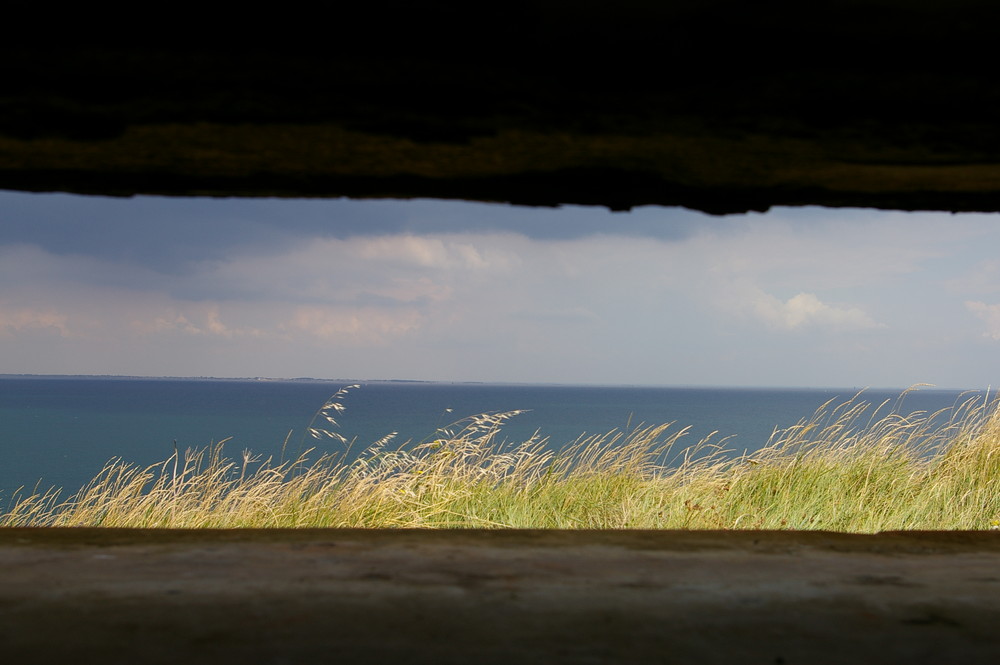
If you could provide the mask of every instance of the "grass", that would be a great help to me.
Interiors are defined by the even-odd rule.
[[[430,441],[394,448],[392,434],[351,458],[349,442],[334,430],[347,388],[324,403],[305,432],[310,438],[334,440],[343,452],[318,455],[312,449],[285,461],[288,440],[278,461],[259,459],[246,450],[238,460],[225,457],[225,441],[174,455],[157,465],[141,468],[120,459],[111,461],[89,484],[64,501],[57,493],[16,494],[0,519],[1,526],[77,526],[202,528],[285,527],[475,528],[817,529],[852,532],[922,529],[990,529],[1000,525],[1000,402],[980,398],[962,402],[946,412],[903,414],[886,403],[874,407],[857,397],[842,404],[829,403],[793,427],[775,432],[767,446],[748,455],[735,455],[710,438],[685,447],[685,430],[669,425],[645,426],[580,439],[556,452],[538,435],[517,444],[502,439],[503,424],[519,412],[482,414],[437,431]]]

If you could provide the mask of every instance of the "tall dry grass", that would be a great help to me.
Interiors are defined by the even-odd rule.
[[[324,403],[305,432],[312,439],[327,439],[339,445],[338,453],[318,454],[312,448],[285,461],[288,441],[279,460],[261,460],[246,451],[236,460],[225,457],[225,441],[175,455],[146,469],[114,459],[85,487],[64,501],[55,492],[16,496],[0,519],[0,525],[233,528],[252,527],[509,528],[819,529],[858,532],[905,529],[985,529],[1000,526],[1000,403],[982,398],[965,401],[945,412],[904,414],[891,404],[870,405],[858,397],[841,404],[828,403],[793,427],[775,432],[765,448],[738,456],[710,438],[684,447],[685,430],[671,425],[647,426],[582,438],[556,452],[540,434],[514,444],[503,439],[503,424],[519,412],[481,414],[437,431],[430,441],[395,448],[391,434],[354,457],[347,456],[349,442],[334,430],[346,390]]]

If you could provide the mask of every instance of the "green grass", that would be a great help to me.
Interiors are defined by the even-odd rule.
[[[0,525],[205,528],[280,527],[490,528],[815,529],[854,532],[919,529],[990,529],[1000,524],[1000,401],[970,400],[943,414],[899,413],[886,404],[872,406],[857,398],[842,404],[828,404],[795,426],[775,433],[765,449],[737,457],[725,450],[726,441],[705,440],[687,446],[684,430],[671,425],[644,426],[581,439],[555,453],[539,435],[516,444],[503,440],[503,424],[518,412],[479,415],[436,432],[434,438],[418,445],[392,448],[392,436],[375,443],[349,464],[343,454],[316,455],[311,450],[292,460],[259,460],[246,451],[236,460],[225,457],[225,441],[175,455],[146,469],[118,459],[110,462],[92,482],[64,501],[56,492],[15,496],[0,518]],[[333,430],[345,391],[341,391],[321,407],[305,432],[312,437],[348,442]]]

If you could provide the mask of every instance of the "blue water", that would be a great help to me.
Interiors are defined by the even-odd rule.
[[[114,456],[145,466],[170,457],[175,440],[181,450],[232,437],[225,447],[229,455],[236,458],[244,448],[277,459],[290,430],[288,453],[318,445],[322,452],[338,452],[342,445],[334,441],[317,442],[302,436],[314,413],[345,382],[163,379],[11,377],[0,379],[0,500],[8,498],[17,486],[61,487],[74,491],[89,480]],[[420,441],[432,436],[435,430],[461,418],[487,412],[525,409],[502,430],[509,441],[522,441],[538,430],[555,446],[571,442],[584,433],[595,434],[647,424],[676,423],[676,428],[691,427],[684,441],[692,444],[716,430],[736,452],[753,451],[765,443],[775,428],[791,426],[831,399],[840,402],[851,398],[857,390],[604,387],[373,382],[347,393],[337,432],[355,441],[355,451],[391,432],[399,432],[398,441]],[[902,411],[935,411],[953,406],[960,394],[955,391],[923,390],[907,394]],[[875,404],[898,399],[900,391],[865,391],[863,399]]]

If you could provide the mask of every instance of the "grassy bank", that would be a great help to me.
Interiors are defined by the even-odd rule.
[[[945,414],[901,413],[888,404],[871,405],[858,398],[843,404],[828,404],[794,427],[776,432],[766,447],[749,455],[734,455],[725,441],[686,442],[683,429],[668,424],[585,438],[554,452],[540,436],[517,444],[503,440],[503,424],[518,412],[481,415],[440,430],[427,442],[395,449],[390,436],[355,456],[309,452],[291,461],[259,460],[247,451],[235,459],[226,458],[224,442],[176,454],[159,464],[144,469],[120,460],[113,461],[88,485],[64,501],[55,493],[15,496],[0,518],[0,525],[139,527],[478,527],[726,529],[818,529],[858,532],[905,529],[989,529],[1000,523],[1000,401],[968,400]],[[345,448],[349,444],[335,429],[337,413],[343,409],[343,390],[323,406],[308,429],[309,436]]]

